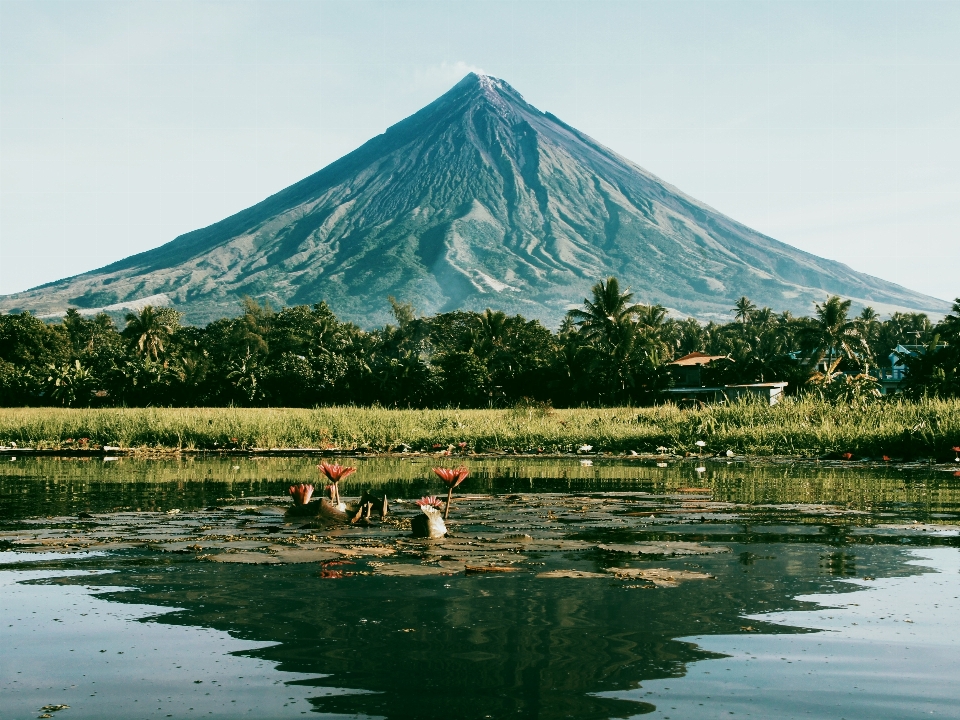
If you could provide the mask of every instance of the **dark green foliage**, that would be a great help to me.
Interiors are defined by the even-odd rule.
[[[897,314],[882,322],[870,308],[850,319],[848,303],[835,296],[818,305],[813,318],[799,318],[757,307],[744,296],[732,310],[738,319],[724,324],[672,319],[663,306],[635,304],[613,277],[598,284],[581,310],[571,311],[556,333],[534,320],[487,309],[484,313],[457,311],[420,318],[412,306],[390,299],[395,322],[371,333],[339,320],[325,303],[276,310],[247,298],[240,317],[219,319],[203,328],[181,325],[177,311],[149,307],[128,316],[121,332],[106,313],[90,318],[71,308],[60,324],[45,322],[26,313],[0,316],[0,406],[268,406],[381,405],[387,407],[475,407],[636,405],[655,404],[672,382],[668,362],[693,351],[727,357],[702,368],[701,379],[705,385],[787,381],[789,391],[825,394],[824,376],[846,382],[827,388],[849,396],[848,377],[863,384],[885,364],[897,343],[916,348],[902,356],[909,373],[905,386],[910,395],[960,396],[960,299],[952,315],[934,327],[924,315]]]
[[[50,366],[66,364],[72,355],[70,339],[65,327],[49,325],[27,313],[0,316],[0,404],[11,406],[37,403],[50,404],[50,399],[44,399],[46,392],[46,380]]]
[[[901,355],[901,359],[908,369],[906,393],[914,397],[932,396],[944,398],[960,397],[960,297],[953,304],[952,312],[933,331],[929,331],[924,337],[929,339],[924,348],[913,353]]]
[[[97,381],[90,369],[82,365],[78,358],[71,363],[66,363],[60,366],[51,365],[45,383],[46,396],[54,403],[69,407],[89,405],[93,399]]]

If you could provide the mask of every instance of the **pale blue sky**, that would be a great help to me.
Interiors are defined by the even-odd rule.
[[[779,240],[946,300],[960,293],[960,1],[668,0],[338,1],[0,0],[0,293],[9,293],[107,264],[223,218],[312,173],[437,97],[473,68],[506,80],[540,109],[550,111],[689,194]]]

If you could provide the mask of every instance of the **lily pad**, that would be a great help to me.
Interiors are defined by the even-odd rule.
[[[523,548],[525,551],[536,552],[579,551],[591,549],[595,546],[585,541],[557,539],[547,539],[545,540],[536,540],[524,543]]]
[[[269,543],[264,541],[250,540],[246,540],[226,538],[221,544],[222,546],[237,550],[257,550],[268,547]],[[204,542],[203,544],[208,547],[212,547],[214,544]]]
[[[428,565],[418,565],[402,563],[391,563],[375,568],[378,575],[405,577],[451,575],[457,572],[451,568]]]
[[[231,553],[230,552],[206,556],[205,559],[215,562],[224,563],[253,564],[279,564],[282,562],[277,557],[269,553],[253,552],[243,552]]]
[[[321,562],[341,558],[343,554],[327,550],[307,549],[283,549],[276,552],[273,556],[281,563],[300,563]]]
[[[537,578],[609,578],[608,574],[572,569],[564,569],[562,570],[554,570],[542,572],[536,575]]]
[[[672,570],[664,568],[643,569],[635,568],[609,568],[605,571],[612,574],[618,579],[624,580],[631,579],[641,579],[651,582],[660,587],[675,587],[682,581],[712,579],[714,576],[705,573],[683,570]]]
[[[522,569],[514,566],[483,565],[466,565],[465,570],[466,574],[501,573],[509,573],[518,571]]]
[[[328,546],[331,551],[343,556],[356,558],[365,557],[388,557],[396,554],[396,549],[388,546],[343,546],[332,545]]]
[[[703,555],[730,552],[729,548],[721,546],[708,546],[697,543],[678,541],[663,541],[659,542],[646,542],[629,545],[625,544],[601,544],[597,546],[600,551],[611,553],[631,554],[645,556],[676,556]]]

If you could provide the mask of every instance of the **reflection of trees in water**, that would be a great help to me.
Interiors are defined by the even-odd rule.
[[[891,551],[857,545],[858,557],[829,547],[846,542],[852,521],[847,517],[810,534],[770,529],[759,512],[728,526],[734,536],[783,540],[780,544],[733,545],[734,553],[698,558],[696,567],[719,577],[670,589],[642,590],[611,579],[545,580],[526,573],[501,577],[360,577],[321,581],[315,565],[246,567],[197,562],[179,557],[137,554],[125,571],[123,556],[106,560],[121,571],[96,578],[98,583],[141,590],[114,598],[186,609],[161,621],[230,631],[243,637],[280,643],[254,653],[279,662],[282,670],[324,674],[317,687],[351,687],[375,694],[324,697],[320,689],[314,702],[319,711],[407,718],[608,718],[638,714],[651,708],[593,694],[633,688],[646,679],[681,676],[689,663],[707,655],[677,637],[740,632],[744,614],[797,607],[795,595],[824,590],[825,576],[848,577],[868,565],[875,575],[879,558],[892,558]],[[703,478],[688,464],[662,468],[595,458],[593,467],[575,461],[505,459],[470,461],[466,492],[584,492],[627,489],[684,498],[681,488],[711,487],[713,501],[753,503],[829,503],[872,508],[912,503],[924,510],[957,508],[960,490],[953,479],[926,476],[923,484],[904,479],[904,473],[833,468],[711,465]],[[0,491],[7,520],[21,514],[50,515],[87,509],[202,507],[230,494],[237,498],[282,493],[292,482],[316,479],[316,458],[82,461],[45,458],[11,463],[0,476]],[[355,496],[366,485],[385,490],[390,497],[417,495],[440,484],[431,477],[436,458],[406,459],[349,460],[360,468],[343,493]],[[553,553],[543,559],[555,568],[635,561]],[[614,537],[619,530],[601,523],[588,533],[599,542]],[[899,557],[883,561],[904,572]],[[670,531],[652,526],[651,533]]]
[[[705,474],[695,473],[694,464],[677,462],[661,469],[648,462],[594,459],[592,466],[583,466],[578,459],[542,459],[507,457],[464,461],[472,473],[464,491],[501,492],[594,492],[629,489],[665,494],[689,487],[710,487],[713,500],[742,503],[828,503],[855,509],[889,509],[929,513],[960,509],[960,480],[946,473],[834,467],[708,464]],[[30,514],[31,502],[42,500],[44,507],[35,514],[48,514],[75,511],[79,507],[102,512],[120,507],[200,507],[225,496],[284,494],[290,483],[317,481],[316,457],[234,457],[163,459],[124,458],[105,463],[99,459],[36,457],[0,465],[0,488],[7,516]],[[359,495],[362,487],[385,487],[389,496],[412,497],[438,486],[430,470],[438,458],[352,458],[345,461],[359,470],[344,487],[345,495]]]
[[[822,569],[830,575],[840,577],[857,576],[856,556],[854,555],[841,552],[835,552],[830,554],[821,556],[820,564]]]
[[[734,553],[696,559],[698,567],[717,576],[717,580],[693,582],[669,589],[644,590],[608,580],[545,580],[529,574],[494,577],[397,578],[372,576],[320,581],[315,566],[248,567],[186,562],[171,572],[149,574],[155,567],[122,571],[96,580],[107,585],[136,588],[138,592],[114,594],[113,599],[185,608],[182,612],[159,621],[225,630],[248,639],[280,643],[251,653],[279,663],[280,670],[332,675],[317,681],[316,709],[325,712],[378,715],[393,718],[601,718],[634,716],[652,708],[625,701],[596,697],[594,693],[635,688],[648,679],[683,676],[689,663],[712,656],[677,638],[694,635],[739,633],[745,625],[744,614],[802,607],[791,598],[824,589],[820,560],[824,547],[779,546],[736,547]],[[366,690],[375,694],[324,697],[324,687]],[[791,632],[778,626],[766,627],[752,619],[755,631]],[[546,559],[553,563],[571,562],[559,557]],[[749,566],[737,561],[749,554]]]

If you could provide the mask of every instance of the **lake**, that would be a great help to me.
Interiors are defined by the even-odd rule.
[[[957,612],[960,607],[960,476],[920,466],[886,468],[780,463],[750,465],[716,459],[504,458],[464,459],[471,473],[454,498],[445,539],[411,538],[410,521],[420,511],[412,500],[444,489],[430,468],[457,464],[457,458],[407,457],[342,460],[359,469],[340,485],[348,501],[366,489],[391,501],[386,520],[338,526],[288,512],[292,482],[317,482],[316,460],[308,458],[96,459],[19,458],[0,465],[0,715],[4,718],[324,717],[331,718],[714,718],[719,717],[876,718],[955,717],[960,702]]]

